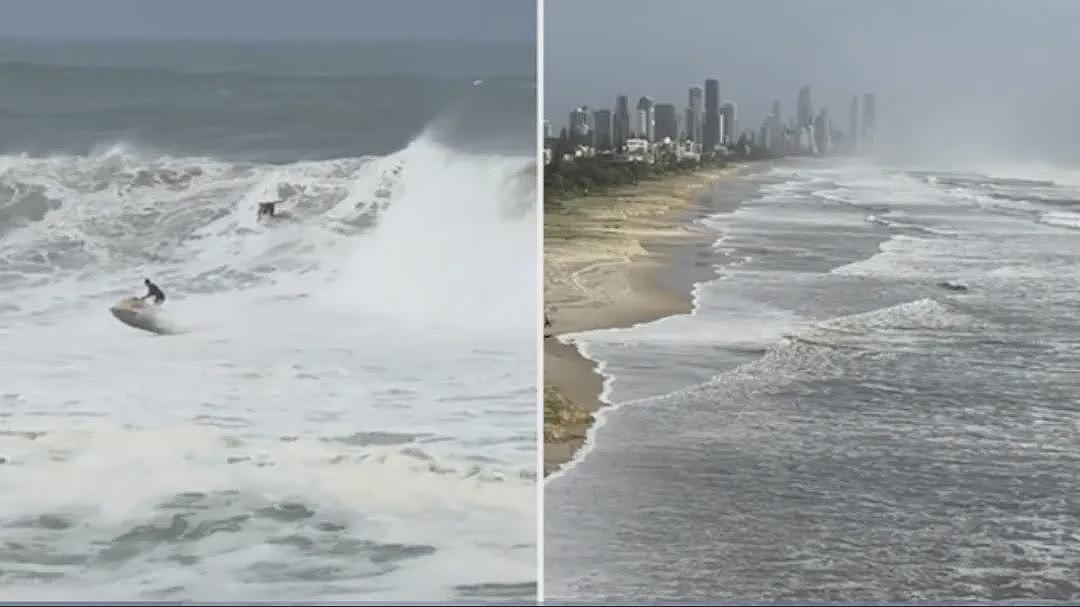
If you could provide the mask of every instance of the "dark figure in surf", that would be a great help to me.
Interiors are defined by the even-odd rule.
[[[552,324],[546,313],[544,315],[544,334],[545,338],[551,336],[551,332],[548,330],[552,328]]]
[[[161,305],[165,300],[165,295],[161,289],[147,278],[143,280],[145,285],[148,289],[148,294],[141,298],[144,300],[151,298],[153,298],[155,305]]]
[[[275,208],[276,202],[263,202],[259,203],[258,210],[257,219],[261,219],[263,216],[274,217],[275,215]]]
[[[964,285],[948,281],[938,282],[938,286],[951,291],[963,292],[967,292],[968,288]]]

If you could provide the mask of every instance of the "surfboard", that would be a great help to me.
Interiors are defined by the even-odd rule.
[[[128,326],[161,335],[172,333],[158,316],[157,306],[149,304],[137,297],[127,297],[110,308],[111,313],[120,321]]]

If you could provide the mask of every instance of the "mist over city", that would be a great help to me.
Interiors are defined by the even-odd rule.
[[[782,122],[796,114],[799,90],[808,85],[814,114],[826,108],[835,129],[847,133],[851,97],[872,93],[877,98],[876,155],[894,162],[964,167],[1007,161],[1058,164],[1080,160],[1076,137],[1080,130],[1080,115],[1073,111],[1080,97],[1080,80],[1069,77],[1079,45],[1070,32],[1080,17],[1080,4],[1058,0],[1023,2],[952,0],[941,2],[865,2],[834,0],[811,2],[690,0],[673,4],[615,0],[576,2],[552,0],[545,9],[545,115],[555,135],[566,125],[568,113],[576,107],[615,110],[616,95],[628,95],[632,107],[645,95],[657,104],[673,104],[680,119],[688,105],[688,89],[718,79],[720,100],[738,104],[737,133],[757,133],[778,101]]]

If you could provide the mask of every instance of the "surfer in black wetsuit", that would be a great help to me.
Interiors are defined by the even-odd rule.
[[[161,305],[165,300],[165,295],[161,289],[147,278],[143,280],[145,285],[148,289],[148,294],[141,298],[144,300],[151,298],[153,298],[155,305]]]
[[[261,219],[263,216],[274,217],[275,215],[275,208],[276,202],[261,202],[258,206],[258,210],[257,219]]]

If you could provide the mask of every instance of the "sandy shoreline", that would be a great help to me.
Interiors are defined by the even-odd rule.
[[[713,241],[715,234],[692,221],[702,214],[699,194],[721,177],[735,173],[739,167],[698,171],[591,196],[556,203],[545,208],[544,251],[545,308],[552,323],[553,337],[545,339],[545,433],[544,474],[550,474],[567,462],[582,445],[592,421],[591,414],[604,405],[600,398],[604,384],[594,362],[582,356],[574,345],[561,343],[556,336],[597,329],[625,327],[693,310],[689,288],[683,292],[663,284],[660,277],[673,261],[673,252],[680,247]]]

